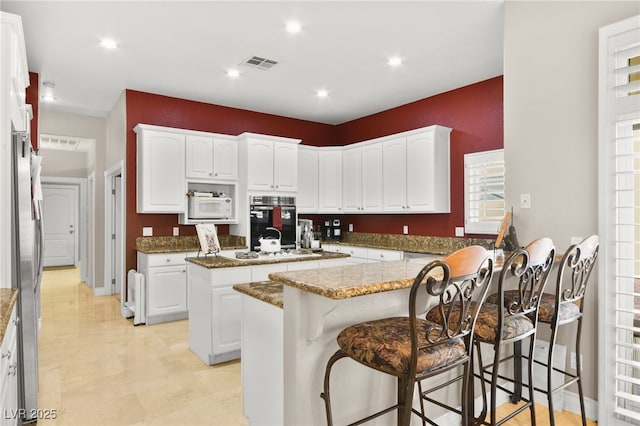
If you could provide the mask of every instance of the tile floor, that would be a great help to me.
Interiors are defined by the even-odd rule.
[[[242,415],[241,400],[240,362],[236,361],[214,366],[205,366],[188,348],[188,324],[187,320],[147,326],[134,326],[120,315],[119,302],[115,296],[95,297],[90,289],[80,281],[79,272],[76,268],[53,268],[45,271],[42,287],[42,315],[43,325],[40,335],[40,378],[39,409],[55,411],[56,418],[39,420],[38,425],[181,425],[242,426],[248,424]],[[556,425],[580,425],[579,416],[566,412],[556,415]],[[529,415],[527,410],[506,424],[513,426],[529,425]],[[545,407],[537,406],[538,425],[549,425]],[[506,404],[501,409],[511,408]]]

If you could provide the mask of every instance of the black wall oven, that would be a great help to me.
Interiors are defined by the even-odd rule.
[[[295,197],[275,196],[250,196],[250,250],[254,251],[258,251],[260,247],[259,239],[263,237],[277,237],[276,232],[272,230],[265,229],[273,226],[281,231],[281,245],[282,249],[296,248],[297,225]]]

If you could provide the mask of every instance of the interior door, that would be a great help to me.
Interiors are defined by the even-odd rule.
[[[43,217],[44,239],[44,266],[63,266],[76,264],[76,255],[78,223],[78,186],[51,185],[43,184]]]

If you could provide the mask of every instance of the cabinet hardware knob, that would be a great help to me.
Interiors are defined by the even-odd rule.
[[[8,371],[8,376],[15,376],[17,373],[17,364],[12,364],[14,365],[10,365]]]
[[[5,353],[3,353],[0,357],[0,359],[9,358],[11,357],[11,351],[9,350]]]
[[[18,326],[20,322],[20,318],[18,316],[15,320],[14,318],[14,322],[13,320],[15,326]]]
[[[166,262],[170,262],[170,259],[168,258],[167,257]]]
[[[186,270],[182,270],[182,273],[186,273]]]
[[[215,173],[214,176],[218,176],[218,173]]]

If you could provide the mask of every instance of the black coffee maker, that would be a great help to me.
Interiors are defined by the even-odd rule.
[[[340,241],[342,232],[341,229],[341,223],[340,219],[325,219],[324,223],[323,236],[324,241]]]

